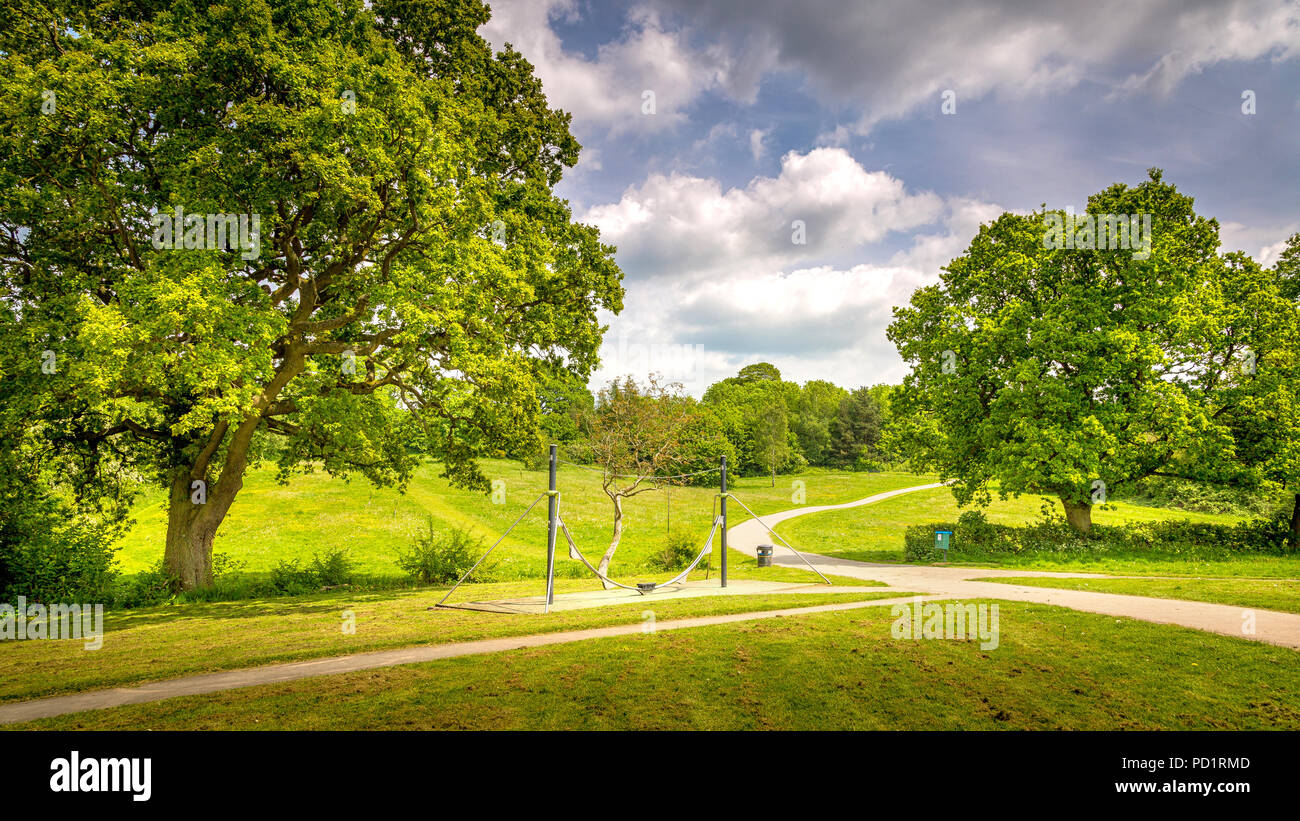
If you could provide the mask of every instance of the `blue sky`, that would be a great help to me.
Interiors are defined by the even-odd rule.
[[[773,361],[788,380],[828,379],[847,387],[900,380],[907,370],[884,335],[893,310],[965,248],[980,225],[1006,210],[1072,206],[1081,211],[1088,196],[1115,182],[1138,184],[1153,165],[1221,223],[1223,244],[1271,264],[1289,235],[1300,230],[1300,5],[1295,2],[1049,2],[951,3],[752,0],[497,0],[482,34],[498,48],[509,41],[533,63],[552,104],[571,113],[583,157],[558,188],[581,221],[599,226],[625,274],[626,308],[610,325],[593,386],[616,375],[658,371],[695,394],[753,361]],[[1253,92],[1254,114],[1243,112],[1243,92]],[[654,113],[646,112],[646,91],[654,92]],[[956,112],[941,110],[947,91]]]

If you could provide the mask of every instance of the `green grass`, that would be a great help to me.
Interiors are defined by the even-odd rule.
[[[888,589],[879,594],[819,592],[668,599],[640,598],[627,604],[543,615],[490,613],[429,608],[443,597],[446,587],[399,592],[365,593],[334,591],[306,596],[147,608],[105,614],[103,647],[88,652],[79,640],[0,641],[0,702],[17,700],[272,663],[414,645],[445,643],[639,622],[645,609],[653,610],[658,620],[907,595]],[[540,580],[520,582],[461,586],[449,603],[540,595],[544,590]],[[734,554],[734,578],[811,582],[812,574],[781,568],[755,568],[753,559]],[[557,593],[599,589],[599,584],[586,580],[556,580]],[[349,610],[355,614],[356,634],[342,633],[343,613]],[[875,586],[871,582],[840,580],[861,586]]]
[[[1300,614],[1300,582],[1260,579],[1068,579],[1033,577],[1023,578],[1002,578],[980,579],[992,582],[1184,600],[1225,604]]]
[[[244,599],[232,602],[191,602],[108,613],[104,648],[86,653],[79,642],[7,642],[0,645],[0,702],[274,662],[408,645],[553,631],[638,621],[646,603],[541,617],[424,610],[444,593],[445,588],[385,592],[338,590],[311,596]],[[280,561],[304,560],[331,547],[347,547],[361,574],[400,575],[394,560],[429,514],[442,526],[464,527],[491,543],[547,485],[545,472],[522,470],[515,462],[486,461],[487,475],[507,481],[507,504],[495,505],[487,495],[450,488],[431,465],[418,472],[405,495],[315,474],[295,477],[287,487],[276,484],[271,469],[253,470],[217,537],[216,550],[245,563],[246,572],[263,574]],[[541,594],[545,557],[545,504],[541,504],[492,556],[503,578],[537,577],[529,580],[463,587],[453,602]],[[648,571],[645,560],[663,546],[669,515],[665,493],[648,493],[625,504],[627,529],[612,571],[630,581],[663,581],[676,574]],[[560,473],[563,515],[574,536],[594,563],[602,551],[611,513],[596,473],[567,467]],[[812,594],[672,600],[652,605],[661,619],[760,610],[844,599],[840,594]],[[833,475],[816,471],[802,475],[809,501],[838,502],[926,480],[902,473]],[[139,524],[124,538],[119,558],[125,572],[144,570],[161,557],[166,521],[159,493],[143,498],[136,511]],[[675,488],[671,500],[672,530],[698,533],[701,543],[710,526],[715,490],[707,488]],[[740,479],[731,485],[759,514],[790,506],[790,479],[786,476],[773,489],[767,479]],[[811,572],[792,568],[757,568],[753,558],[730,552],[732,577],[811,583],[819,581]],[[559,547],[557,591],[599,590],[599,583]],[[357,634],[348,637],[341,632],[341,613],[353,609],[358,619]],[[732,524],[749,517],[732,505]],[[862,587],[861,579],[832,579]],[[844,594],[851,598],[872,598],[867,594]],[[703,566],[691,578],[704,578]]]
[[[866,610],[660,633],[358,673],[53,719],[32,726],[70,728],[676,728],[1077,728],[1300,727],[1296,700],[1300,671],[1291,651],[1187,630],[1036,605],[1002,602],[1002,646],[986,653],[970,642],[891,640],[887,611]],[[0,643],[0,703],[272,663],[399,647],[637,623],[650,608],[658,621],[908,595],[904,592],[775,594],[636,602],[544,616],[429,609],[446,587],[384,592],[337,590],[307,596],[162,606],[107,614],[103,649],[86,652],[76,640]],[[254,574],[337,547],[347,547],[361,574],[400,576],[395,559],[429,515],[441,526],[460,526],[491,543],[546,486],[546,473],[491,459],[485,473],[507,482],[507,504],[495,506],[489,496],[451,488],[432,465],[419,470],[405,494],[311,473],[278,486],[270,468],[252,470],[215,545]],[[1017,583],[1219,602],[1300,613],[1300,585],[1270,580],[1300,577],[1300,559],[1269,555],[1194,562],[1163,555],[1109,555],[1103,559],[1012,555],[997,558],[998,566],[1158,575],[1260,577],[1255,579],[1007,580]],[[868,561],[901,561],[903,532],[908,525],[955,520],[960,512],[948,490],[939,489],[791,520],[777,530],[800,549]],[[906,473],[841,474],[813,471],[797,477],[733,479],[731,489],[759,514],[792,508],[791,480],[805,481],[808,505],[841,503],[935,479]],[[674,574],[649,572],[647,560],[664,545],[669,517],[666,494],[655,491],[625,504],[627,529],[612,571],[628,580],[663,580]],[[560,473],[564,519],[593,562],[605,548],[612,512],[595,473],[565,466]],[[545,506],[543,502],[494,553],[502,579],[540,576],[544,566]],[[138,526],[124,538],[119,556],[125,572],[144,570],[161,557],[165,519],[161,492],[150,492],[137,507]],[[674,488],[671,494],[671,529],[704,538],[711,522],[715,488]],[[1093,516],[1099,525],[1168,519],[1231,523],[1241,518],[1116,503]],[[454,601],[539,595],[541,578],[462,587]],[[1041,499],[996,500],[987,513],[990,523],[1025,524],[1040,516]],[[732,577],[811,582],[814,575],[794,568],[763,568],[732,552]],[[556,592],[598,589],[574,562],[563,560]],[[356,634],[342,633],[343,613],[355,613]],[[733,504],[731,525],[749,517]]]
[[[490,495],[451,488],[437,465],[424,465],[414,476],[405,494],[372,486],[362,478],[346,481],[320,473],[293,476],[288,487],[276,483],[274,469],[266,466],[248,471],[244,486],[217,534],[215,549],[245,563],[246,572],[267,572],[280,561],[303,560],[331,548],[347,548],[361,574],[402,576],[395,560],[431,514],[437,527],[464,527],[490,545],[547,486],[546,471],[526,471],[516,462],[484,460],[486,476],[506,481],[506,504],[493,504]],[[665,544],[671,510],[672,533],[687,532],[702,543],[710,528],[717,489],[690,487],[644,493],[625,502],[625,533],[611,568],[615,576],[644,571],[647,559]],[[898,472],[839,474],[813,470],[796,477],[778,477],[775,489],[766,477],[732,479],[729,488],[759,514],[790,508],[793,478],[805,481],[808,505],[850,501],[884,490],[929,482],[933,478]],[[580,548],[594,564],[607,546],[612,526],[612,505],[600,489],[599,473],[563,465],[559,473],[562,514]],[[122,540],[118,559],[126,574],[145,570],[162,558],[166,525],[165,492],[151,489],[133,510],[137,524]],[[542,575],[545,561],[546,504],[542,501],[493,554],[503,580]],[[729,522],[733,525],[750,517],[737,505],[729,505]]]
[[[891,639],[889,610],[877,608],[660,632],[324,677],[46,719],[13,728],[42,729],[616,729],[1086,729],[1300,729],[1300,667],[1292,650],[1180,628],[1033,605],[1000,602],[1000,646],[984,652],[975,641]]]
[[[996,562],[964,563],[953,562],[953,566],[988,567],[1042,571],[1080,572],[1161,577],[1237,578],[1246,579],[1266,578],[1279,579],[1300,579],[1300,556],[1265,556],[1244,554],[1217,560],[1188,559],[1152,552],[1134,552],[1126,555],[1110,555],[1097,557],[1008,555]]]
[[[902,562],[904,529],[913,525],[955,521],[962,511],[947,488],[897,496],[868,506],[799,517],[777,525],[778,533],[795,544],[808,545],[810,551],[868,562]],[[952,561],[957,566],[1018,568],[1028,570],[1072,571],[1140,575],[1300,578],[1300,556],[1275,556],[1225,552],[1220,559],[1191,558],[1153,551],[1134,551],[1122,554],[1110,553],[1095,556],[1027,554],[1002,554],[982,556],[978,562]],[[1116,526],[1134,522],[1185,520],[1201,523],[1231,524],[1244,520],[1239,515],[1201,513],[1114,502],[1094,511],[1094,524]],[[1050,503],[1053,514],[1060,514],[1060,501],[1024,496],[1003,501],[995,499],[985,514],[992,524],[1023,525],[1038,520],[1044,500]]]

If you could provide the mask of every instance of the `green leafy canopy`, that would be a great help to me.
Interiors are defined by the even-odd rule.
[[[1137,187],[1116,184],[1088,199],[1089,214],[1152,215],[1150,256],[1126,248],[1072,249],[1047,247],[1044,237],[1061,212],[1007,213],[981,229],[966,251],[946,267],[938,284],[917,290],[908,306],[896,309],[888,334],[913,370],[892,402],[906,425],[905,443],[918,467],[929,466],[954,483],[959,502],[987,501],[993,481],[1003,493],[1057,494],[1069,506],[1090,504],[1097,479],[1111,489],[1158,472],[1207,478],[1240,471],[1233,419],[1263,384],[1295,394],[1294,307],[1280,296],[1275,277],[1241,253],[1220,254],[1217,222],[1194,213],[1193,203],[1154,171]]]
[[[602,329],[595,312],[622,309],[621,274],[594,228],[578,224],[552,189],[579,154],[566,114],[550,109],[530,65],[510,48],[495,55],[475,32],[489,14],[477,0],[275,0],[206,3],[118,0],[90,4],[20,0],[10,6],[0,44],[0,359],[5,431],[35,437],[48,453],[77,452],[103,468],[174,482],[178,476],[209,480],[233,497],[248,462],[259,458],[269,435],[284,440],[275,453],[284,472],[319,460],[331,472],[359,471],[377,483],[406,482],[415,444],[442,459],[453,481],[485,487],[473,457],[490,447],[518,453],[536,447],[540,373],[564,370],[584,380],[595,365]],[[155,249],[151,217],[179,207],[189,214],[256,215],[260,221],[260,252]],[[201,516],[219,522],[229,501],[219,497]],[[54,374],[40,370],[47,349],[57,357]]]

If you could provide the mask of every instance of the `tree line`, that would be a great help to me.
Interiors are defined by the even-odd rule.
[[[801,385],[783,380],[776,366],[763,362],[743,367],[738,374],[711,385],[699,401],[684,393],[680,384],[662,382],[656,373],[641,381],[630,375],[611,381],[594,394],[573,379],[557,374],[543,389],[540,433],[562,447],[564,455],[599,468],[601,485],[612,506],[612,536],[596,570],[605,575],[622,539],[625,500],[644,493],[680,485],[717,485],[722,456],[733,475],[768,474],[774,486],[776,473],[802,470],[812,464],[857,470],[877,469],[886,455],[881,445],[890,386],[863,387],[852,391],[818,379]],[[541,446],[522,458],[540,468]]]
[[[663,383],[655,373],[640,381],[631,374],[612,381],[594,394],[581,385],[552,384],[542,398],[544,435],[576,459],[601,463],[600,452],[610,456],[613,447],[593,447],[593,441],[619,439],[629,458],[618,470],[622,471],[645,467],[644,475],[691,472],[716,467],[725,455],[732,474],[754,476],[796,472],[810,466],[857,470],[879,470],[902,455],[888,448],[884,435],[889,419],[890,396],[897,387],[883,384],[851,390],[820,379],[801,384],[783,379],[778,367],[763,361],[741,368],[736,375],[710,385],[698,401],[684,393],[680,385]],[[635,407],[638,423],[614,432],[612,420],[625,418]],[[630,454],[638,451],[655,455],[640,462]],[[663,422],[674,417],[682,421],[676,426]]]

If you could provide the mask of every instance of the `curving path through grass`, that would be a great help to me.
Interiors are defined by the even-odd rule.
[[[976,581],[971,577],[1122,578],[1099,574],[1003,569],[943,567],[870,563],[800,551],[807,561],[822,573],[882,582],[889,586],[945,598],[969,599],[980,598],[1042,603],[1088,612],[1181,626],[1298,649],[1300,649],[1300,615],[1260,609],[1192,601]],[[845,504],[802,507],[764,515],[728,529],[728,547],[754,557],[760,544],[775,544],[774,564],[797,568],[805,565],[768,533],[780,523],[799,516],[868,505],[904,494],[940,488],[941,482],[887,491]],[[1252,621],[1253,616],[1253,632],[1245,632]]]
[[[679,619],[657,624],[659,631],[891,605],[919,600],[964,599],[996,599],[1053,605],[1087,612],[1181,626],[1300,650],[1300,615],[1192,601],[976,581],[971,576],[1010,578],[1135,578],[1082,573],[885,564],[876,564],[804,552],[804,559],[825,574],[876,581],[907,593],[908,598],[886,598],[804,607]],[[83,711],[335,674],[410,664],[447,658],[629,635],[643,631],[641,623],[631,623],[579,630],[369,652],[215,673],[0,705],[0,725]],[[900,495],[939,488],[943,484],[929,484],[887,491],[844,504],[801,507],[747,520],[728,530],[729,548],[754,556],[758,545],[766,542],[769,529],[791,518],[819,512],[865,506]],[[779,547],[775,563],[800,569],[804,562]],[[1254,615],[1255,632],[1243,632],[1243,614]],[[1015,629],[1014,624],[1004,621],[1003,629]]]

